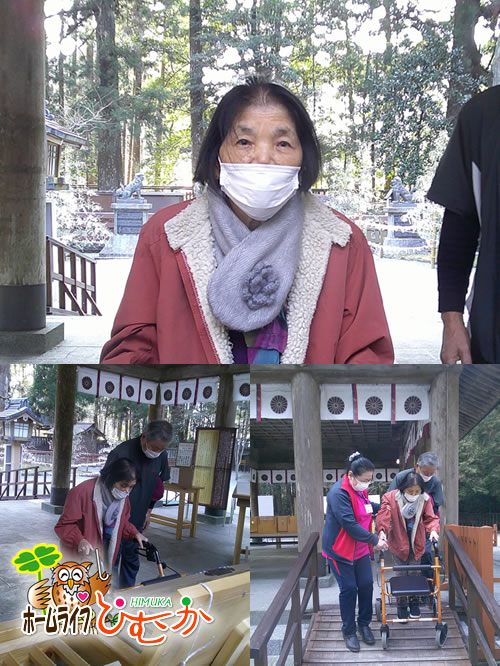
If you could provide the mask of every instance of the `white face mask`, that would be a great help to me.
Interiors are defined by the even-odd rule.
[[[117,488],[113,487],[111,491],[112,495],[115,499],[120,500],[124,499],[129,495],[128,491],[121,490]]]
[[[432,479],[434,475],[427,476],[421,473],[420,474],[420,475],[425,483],[429,481],[430,481],[431,477]]]
[[[162,452],[154,452],[146,447],[146,448],[144,451],[145,455],[149,458],[154,459],[152,458],[156,458],[161,455]]]
[[[299,186],[298,175],[301,167],[264,164],[241,164],[221,162],[219,157],[220,171],[220,182],[221,190],[243,211],[253,219],[260,221],[268,220],[276,213],[292,198]]]
[[[362,491],[366,490],[369,486],[371,482],[362,482],[354,479],[351,483],[352,487],[356,490],[358,491]]]
[[[406,493],[404,493],[404,497],[405,497],[407,501],[412,503],[416,501],[417,501],[420,496],[421,495],[410,495]]]

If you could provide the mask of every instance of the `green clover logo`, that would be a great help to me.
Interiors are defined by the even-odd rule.
[[[41,543],[34,547],[33,550],[25,550],[19,551],[11,561],[20,574],[27,573],[37,574],[37,580],[41,581],[43,577],[42,573],[42,569],[52,567],[63,557],[56,546],[52,544],[45,544]],[[42,611],[45,615],[45,610]]]
[[[18,573],[37,573],[38,580],[42,580],[42,569],[45,567],[49,568],[53,566],[62,558],[62,554],[58,550],[57,546],[50,544],[38,544],[32,551],[28,550],[19,551],[12,560],[12,564],[16,567]]]

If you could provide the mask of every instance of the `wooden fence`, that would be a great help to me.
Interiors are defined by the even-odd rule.
[[[50,490],[52,470],[48,470],[40,471],[38,466],[34,466],[5,471],[0,471],[0,500],[36,499],[50,496]],[[76,486],[76,471],[78,466],[71,466],[71,474],[70,487]]]
[[[459,598],[467,614],[469,633],[469,656],[473,664],[478,663],[478,645],[480,646],[485,659],[492,664],[497,663],[488,661],[488,652],[500,658],[500,652],[495,645],[495,631],[500,634],[500,609],[494,598],[493,555],[493,527],[489,526],[478,527],[458,525],[446,525],[446,570],[449,580],[449,601],[451,609],[455,609],[455,594]]]
[[[57,314],[102,315],[96,303],[96,262],[84,254],[70,248],[51,237],[46,238],[46,272],[47,294],[47,314]]]

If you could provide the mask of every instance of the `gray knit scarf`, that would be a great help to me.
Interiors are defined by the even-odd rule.
[[[103,507],[103,522],[105,527],[114,525],[119,511],[120,503],[125,500],[118,500],[114,498],[111,491],[101,479],[100,485]]]
[[[239,219],[222,196],[208,189],[208,211],[214,238],[217,267],[208,284],[208,301],[215,316],[229,329],[246,332],[261,328],[277,318],[286,300],[296,272],[300,254],[301,238],[304,219],[304,207],[302,194],[298,193],[275,215],[252,231]]]
[[[419,504],[419,500],[414,502],[410,502],[404,498],[404,495],[402,494],[404,505],[401,511],[403,516],[406,520],[410,520],[416,515],[418,506]]]

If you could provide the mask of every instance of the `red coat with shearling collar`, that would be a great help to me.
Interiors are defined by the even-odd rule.
[[[376,520],[376,530],[377,534],[383,529],[388,538],[389,550],[401,559],[406,561],[409,555],[410,547],[405,520],[401,514],[400,503],[400,490],[394,490],[383,495],[381,505]],[[431,531],[436,531],[439,535],[440,525],[440,520],[434,513],[432,506],[432,499],[424,492],[418,500],[419,504],[415,518],[416,525],[412,533],[412,543],[415,559],[419,561],[425,550],[426,534],[430,535]]]
[[[227,330],[213,315],[208,304],[207,293],[208,282],[216,266],[206,197],[202,196],[190,203],[183,202],[160,210],[142,228],[128,281],[115,319],[110,340],[102,347],[101,362],[116,364],[126,363],[137,364],[161,363],[204,364],[234,363]],[[361,231],[343,216],[333,212],[311,194],[305,194],[305,218],[300,261],[287,303],[288,343],[280,363],[393,363],[394,355],[371,252]]]
[[[97,506],[94,500],[94,492],[97,479],[93,478],[83,482],[71,489],[66,498],[63,511],[54,529],[64,547],[74,553],[75,561],[80,561],[80,555],[77,551],[80,541],[85,538],[94,549],[99,548],[101,557],[105,562],[101,522]],[[112,556],[109,563],[111,567],[116,559],[122,538],[126,540],[133,540],[138,532],[137,528],[128,521],[130,514],[130,502],[128,497],[124,500],[122,512],[120,516]]]

